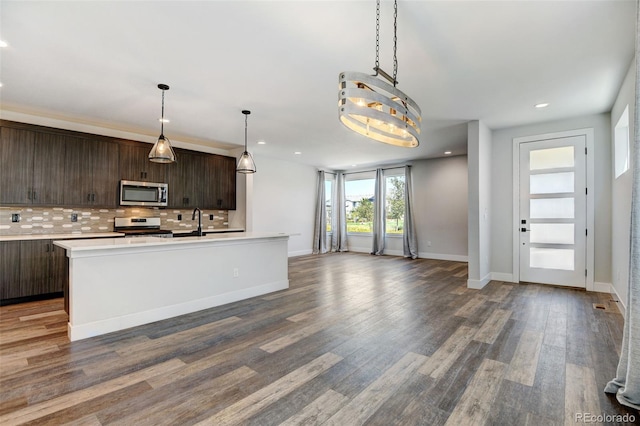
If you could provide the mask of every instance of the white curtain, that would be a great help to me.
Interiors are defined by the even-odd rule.
[[[373,229],[373,241],[371,254],[380,255],[384,254],[385,238],[386,229],[385,222],[385,205],[384,182],[383,170],[379,167],[376,171],[375,185],[374,202]]]
[[[316,206],[314,225],[314,231],[313,246],[312,250],[313,254],[322,254],[327,252],[326,237],[326,207],[325,184],[325,171],[318,171],[317,193]]]
[[[606,385],[605,392],[616,394],[617,400],[622,404],[640,410],[640,31],[640,2],[636,2],[637,14],[635,105],[635,127],[633,157],[632,161],[633,173],[631,220],[630,269],[628,287],[628,300],[623,335],[622,350],[615,378]]]
[[[334,203],[332,207],[333,211],[332,218],[332,238],[331,251],[340,252],[348,251],[347,241],[346,220],[346,203],[344,183],[344,172],[337,172],[334,184],[334,191],[333,197]]]
[[[404,215],[403,238],[403,255],[408,258],[415,259],[418,257],[417,237],[413,217],[412,189],[411,170],[411,166],[405,166],[405,187],[404,202],[405,210]]]

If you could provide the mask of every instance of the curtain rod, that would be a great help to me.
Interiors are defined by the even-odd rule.
[[[362,170],[350,172],[345,171],[343,172],[345,175],[350,174],[365,173],[374,172],[378,169],[373,169],[369,170]],[[402,169],[405,167],[411,167],[411,165],[403,165],[401,166],[397,166],[391,167],[381,168],[383,171],[388,170],[398,169]],[[333,172],[325,171],[325,174],[337,175],[337,172]]]

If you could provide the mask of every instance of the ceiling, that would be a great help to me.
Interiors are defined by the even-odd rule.
[[[0,1],[0,38],[10,44],[0,51],[1,109],[138,133],[153,141],[160,129],[161,92],[156,85],[163,82],[171,87],[165,97],[166,136],[174,140],[228,149],[244,144],[244,108],[253,111],[248,119],[249,149],[258,157],[274,157],[326,168],[339,169],[443,156],[445,149],[459,155],[466,152],[466,121],[479,119],[493,129],[609,111],[634,55],[636,1],[398,1],[398,88],[414,99],[422,108],[423,122],[419,148],[399,148],[372,141],[345,128],[337,118],[337,75],[342,71],[372,72],[375,60],[375,1],[68,1]],[[382,1],[380,31],[380,67],[392,73],[393,2]],[[551,103],[545,110],[532,107],[539,102]]]

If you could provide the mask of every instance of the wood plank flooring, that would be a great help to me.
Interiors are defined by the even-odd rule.
[[[492,282],[482,290],[466,289],[466,263],[346,253],[290,258],[288,290],[70,344],[66,336],[67,317],[60,299],[0,307],[0,425],[32,424],[37,425],[321,425],[576,425],[576,415],[633,415],[640,424],[639,413],[627,411],[601,389],[615,375],[623,321],[619,313],[594,309],[593,303],[609,303],[609,295],[549,286]]]

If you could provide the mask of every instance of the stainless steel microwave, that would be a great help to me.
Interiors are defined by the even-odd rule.
[[[144,182],[136,181],[120,180],[120,205],[125,206],[167,206],[168,194],[168,184],[164,183]]]

